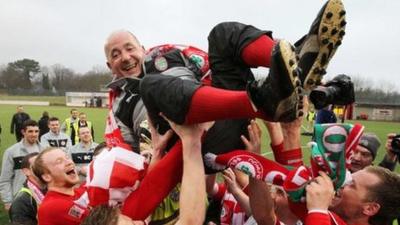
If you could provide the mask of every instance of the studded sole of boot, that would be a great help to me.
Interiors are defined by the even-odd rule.
[[[321,16],[321,20],[319,26],[317,38],[319,43],[320,48],[317,56],[314,63],[311,68],[304,82],[303,86],[305,90],[310,90],[317,85],[321,84],[321,79],[326,73],[326,69],[331,59],[335,53],[337,49],[342,43],[343,38],[345,34],[345,29],[346,23],[345,16],[346,12],[343,4],[341,0],[330,0],[327,4],[322,15]]]

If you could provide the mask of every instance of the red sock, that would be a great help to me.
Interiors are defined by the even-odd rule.
[[[273,47],[275,43],[273,39],[266,35],[263,35],[249,44],[242,50],[241,56],[244,62],[248,65],[254,67],[262,66],[269,67],[270,65],[270,59]]]
[[[198,123],[217,120],[229,119],[233,119],[252,118],[256,117],[261,118],[268,120],[263,114],[259,112],[255,112],[251,104],[248,96],[246,91],[236,91],[221,89],[216,88],[207,86],[203,86],[198,88],[192,97],[188,113],[187,112],[185,123],[189,124]]]
[[[279,153],[277,157],[276,155],[276,161],[284,165],[295,167],[297,167],[303,165],[302,153],[301,148],[296,148],[298,149],[287,150]]]
[[[277,162],[283,165],[287,165],[285,161],[281,159],[280,154],[281,154],[283,150],[284,152],[284,147],[283,140],[282,142],[276,145],[272,145],[272,142],[270,145],[276,162]]]
[[[122,213],[134,220],[145,220],[156,208],[177,184],[177,183],[181,181],[183,168],[182,147],[181,142],[177,142],[171,149],[168,154],[165,155],[144,177],[137,190],[133,191],[126,199],[122,208]]]

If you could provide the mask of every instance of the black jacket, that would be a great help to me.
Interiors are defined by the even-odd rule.
[[[39,140],[41,136],[46,133],[49,132],[48,123],[49,118],[48,116],[44,116],[40,118],[38,122],[40,132],[39,136]]]
[[[13,224],[36,225],[38,222],[36,217],[37,215],[37,205],[36,201],[33,196],[26,192],[22,191],[20,191],[16,196],[13,201],[9,211],[9,216],[12,223]],[[25,189],[26,187],[26,182],[24,185]]]
[[[13,134],[15,130],[15,133],[21,133],[21,131],[23,123],[24,122],[29,119],[30,119],[30,117],[27,113],[23,112],[19,113],[15,113],[13,116],[11,123],[10,132]]]

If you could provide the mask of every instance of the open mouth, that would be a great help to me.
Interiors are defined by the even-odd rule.
[[[70,169],[72,170],[69,170],[65,173],[69,176],[71,175],[75,176],[76,174],[76,173],[75,169]]]
[[[132,64],[128,64],[122,67],[122,70],[127,71],[131,70],[132,69],[137,67],[137,63],[130,63]]]

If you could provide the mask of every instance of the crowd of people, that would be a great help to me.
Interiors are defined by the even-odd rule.
[[[69,130],[74,130],[69,135],[61,131],[61,125],[60,120],[56,117],[49,117],[49,113],[45,111],[39,121],[32,120],[26,112],[23,112],[23,106],[17,106],[17,113],[13,116],[11,125],[12,133],[17,133],[17,126],[22,137],[18,142],[6,149],[3,155],[2,168],[0,178],[0,188],[1,198],[5,208],[9,213],[11,221],[24,224],[28,221],[36,221],[37,204],[43,199],[46,187],[33,173],[31,169],[33,162],[39,153],[46,148],[53,147],[61,149],[71,157],[77,165],[85,166],[92,160],[94,150],[98,144],[94,142],[92,137],[93,131],[93,126],[89,126],[90,122],[86,120],[86,115],[82,111],[79,118],[74,116],[79,114],[76,109],[71,109],[71,116],[64,120],[63,127],[69,127]],[[78,173],[82,175],[81,179],[84,180],[86,175],[86,168],[81,168]],[[73,145],[71,139],[75,137],[74,131],[77,135],[77,143]],[[16,134],[17,139],[20,136]],[[20,119],[25,117],[25,120]]]
[[[71,116],[62,121],[43,112],[43,118],[47,118],[48,133],[42,132],[39,140],[39,124],[27,118],[20,127],[22,139],[4,152],[0,181],[1,196],[13,224],[67,225],[122,224],[223,224],[246,225],[255,224],[361,225],[389,224],[400,215],[400,176],[393,171],[399,158],[391,145],[395,134],[389,134],[385,147],[388,151],[379,166],[372,165],[381,142],[374,133],[365,133],[362,125],[331,122],[314,125],[309,167],[304,160],[300,139],[303,116],[311,103],[319,110],[334,105],[346,105],[354,102],[354,92],[351,80],[347,75],[340,75],[325,83],[321,81],[329,63],[343,39],[346,24],[344,4],[339,0],[328,0],[323,6],[307,33],[293,46],[285,40],[274,40],[271,32],[237,22],[226,22],[215,25],[208,37],[208,53],[191,46],[164,45],[145,50],[136,36],[129,31],[119,30],[111,33],[104,46],[107,64],[114,76],[108,86],[110,90],[109,112],[106,119],[105,142],[98,145],[93,140],[93,125],[84,114],[72,108]],[[262,156],[260,124],[253,119],[264,121],[271,143],[274,160]],[[250,68],[269,67],[269,75],[256,81]],[[326,89],[335,89],[334,93],[327,93]]]

